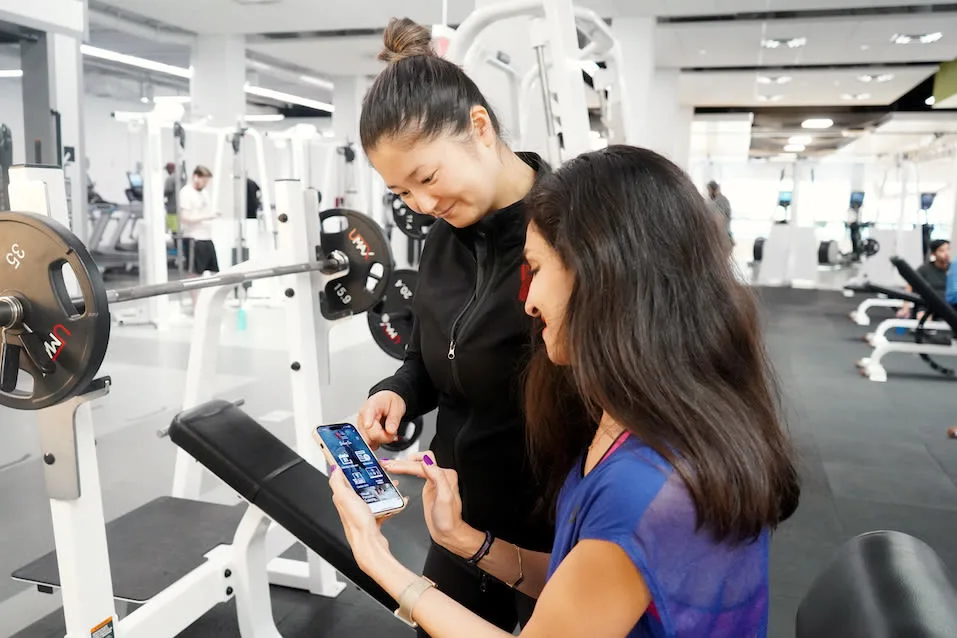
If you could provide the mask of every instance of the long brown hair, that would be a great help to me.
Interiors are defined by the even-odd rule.
[[[553,174],[543,177],[527,198],[529,219],[575,276],[562,330],[570,365],[564,369],[549,362],[540,338],[526,377],[525,398],[531,454],[553,500],[560,485],[593,436],[603,411],[674,465],[695,503],[699,527],[707,528],[717,540],[745,541],[788,517],[796,507],[799,491],[793,451],[784,425],[778,386],[764,347],[756,301],[749,289],[737,281],[729,258],[728,239],[701,194],[678,166],[652,151],[626,146],[614,146],[573,159]]]

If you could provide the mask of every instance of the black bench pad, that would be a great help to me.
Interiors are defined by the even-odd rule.
[[[398,606],[392,597],[357,566],[346,538],[332,496],[327,477],[236,406],[223,400],[214,400],[179,414],[174,418],[169,431],[170,439],[242,496],[323,558],[347,578],[390,611]]]
[[[845,289],[851,290],[855,292],[861,292],[875,294],[882,294],[892,299],[899,299],[911,303],[921,305],[923,304],[923,298],[918,295],[905,290],[885,287],[870,282],[866,282],[862,284],[850,286],[845,286]]]
[[[957,635],[957,594],[940,559],[927,544],[911,536],[897,531],[878,531],[864,534],[850,540],[842,547],[836,560],[814,583],[800,605],[797,615],[796,638],[867,638],[886,637],[929,638],[952,638]]]
[[[892,257],[891,261],[901,275],[922,299],[922,304],[931,312],[935,319],[948,323],[953,331],[957,335],[957,311],[951,306],[904,260],[898,257]]]

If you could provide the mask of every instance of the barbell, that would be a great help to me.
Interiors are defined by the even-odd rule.
[[[331,209],[321,213],[322,232],[315,261],[131,288],[107,290],[97,265],[84,244],[70,230],[50,218],[30,213],[0,212],[0,267],[5,271],[0,279],[0,347],[0,405],[22,410],[38,410],[61,402],[83,391],[94,378],[106,354],[110,332],[109,304],[225,285],[236,285],[262,278],[317,271],[331,277],[320,294],[320,310],[325,319],[336,320],[367,311],[383,298],[392,279],[393,264],[388,241],[380,227],[367,215],[344,209]],[[67,265],[72,272],[81,296],[72,298],[63,272]],[[33,381],[21,384],[21,372]],[[285,215],[279,215],[280,224],[286,222]]]

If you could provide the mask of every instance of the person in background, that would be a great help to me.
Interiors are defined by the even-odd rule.
[[[252,179],[247,177],[246,184],[246,219],[257,219],[259,211],[262,205],[262,191],[260,186]]]
[[[167,216],[167,228],[172,232],[177,232],[178,228],[176,226],[177,204],[178,182],[176,178],[176,165],[172,162],[165,164],[165,170],[167,174],[164,184],[164,203]]]
[[[916,272],[929,284],[932,289],[943,297],[946,295],[948,284],[948,271],[951,267],[950,242],[942,239],[932,240],[929,246],[931,257],[929,261],[917,268]],[[904,306],[896,313],[898,317],[903,318],[911,316],[911,305],[905,302]],[[917,313],[916,318],[921,319],[923,311]],[[906,289],[912,293],[912,288],[908,285]]]
[[[718,183],[713,180],[707,184],[707,189],[710,200],[715,211],[720,215],[729,238],[733,241],[731,230],[731,217],[732,213],[730,203],[728,199],[722,192]]]
[[[212,238],[212,221],[221,217],[221,213],[213,210],[207,189],[212,173],[206,166],[199,165],[194,169],[191,181],[180,190],[178,198],[179,214],[184,242],[184,252],[189,276],[200,276],[207,272],[216,273],[219,269],[215,247]],[[197,290],[191,291],[195,309]]]

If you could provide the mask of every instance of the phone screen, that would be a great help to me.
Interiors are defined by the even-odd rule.
[[[401,508],[405,504],[398,491],[385,473],[371,450],[354,426],[347,424],[318,426],[317,433],[339,467],[360,497],[368,504],[375,514]]]

